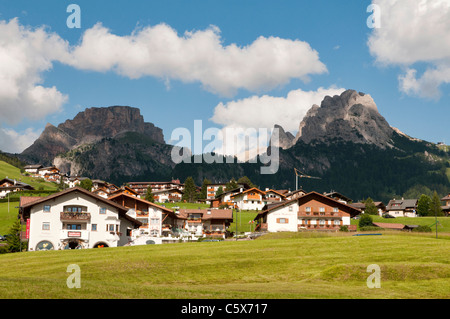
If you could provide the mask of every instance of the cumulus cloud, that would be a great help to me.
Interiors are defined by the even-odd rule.
[[[401,91],[411,95],[432,98],[438,98],[440,94],[440,85],[450,82],[450,0],[424,0],[413,2],[406,0],[373,0],[373,3],[378,5],[381,11],[381,27],[373,30],[368,40],[368,44],[371,54],[375,57],[377,62],[385,66],[394,65],[404,68],[404,73],[399,76],[399,86]],[[418,63],[425,63],[427,69],[420,75],[414,65]]]
[[[68,57],[67,52],[67,43],[55,34],[49,33],[43,28],[33,29],[21,26],[15,18],[8,22],[0,21],[0,122],[14,124],[25,118],[35,120],[40,119],[51,113],[58,111],[67,100],[67,96],[59,91],[54,87],[43,87],[41,74],[51,69],[53,61]]]
[[[240,161],[247,161],[266,151],[275,124],[280,125],[286,131],[294,132],[298,130],[301,121],[313,104],[320,104],[326,95],[330,96],[339,95],[346,89],[342,88],[331,87],[327,89],[321,87],[315,91],[304,91],[300,89],[291,91],[284,97],[278,97],[265,95],[261,96],[255,96],[225,103],[219,103],[215,108],[213,116],[210,120],[218,124],[223,125],[222,129],[216,134],[219,146],[215,151],[220,154],[231,155],[236,155]]]
[[[29,128],[22,132],[18,132],[12,129],[0,128],[0,150],[10,153],[19,153],[28,147],[39,137],[40,133],[32,128]]]
[[[220,103],[215,107],[214,114],[211,120],[216,123],[229,127],[256,128],[273,128],[276,123],[281,126],[287,131],[294,131],[298,130],[299,125],[304,116],[313,104],[319,104],[326,95],[332,96],[341,94],[345,89],[341,88],[331,87],[329,88],[320,88],[315,91],[304,91],[300,89],[291,91],[284,97],[277,97],[265,95],[261,96],[255,96],[225,103]]]
[[[172,28],[165,24],[150,26],[134,31],[131,35],[121,36],[116,35],[99,23],[84,32],[80,45],[72,48],[70,64],[77,68],[98,71],[114,71],[121,75],[134,79],[146,76],[152,76],[166,80],[180,80],[184,82],[199,82],[209,91],[226,96],[232,96],[239,88],[255,92],[270,89],[286,84],[293,79],[308,81],[310,75],[327,72],[326,66],[320,61],[317,51],[313,50],[308,43],[298,40],[283,39],[276,37],[260,37],[247,46],[240,47],[235,44],[223,45],[218,26],[212,26],[204,30],[188,31],[181,36]]]

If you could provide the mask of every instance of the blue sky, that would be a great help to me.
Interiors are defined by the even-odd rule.
[[[32,33],[41,28],[45,33],[53,35],[71,47],[82,46],[83,36],[100,22],[102,27],[117,38],[126,37],[145,29],[163,24],[176,32],[181,39],[186,31],[193,33],[214,29],[221,42],[222,48],[234,45],[240,48],[250,46],[260,37],[267,39],[276,38],[309,45],[306,55],[319,67],[324,65],[327,71],[305,71],[306,80],[300,76],[281,74],[279,83],[275,81],[270,85],[236,84],[237,89],[230,93],[225,89],[219,92],[225,84],[209,83],[210,75],[204,80],[189,79],[191,68],[181,75],[172,76],[174,69],[163,70],[165,77],[153,76],[150,71],[135,78],[129,75],[136,71],[133,66],[120,60],[125,71],[118,72],[113,63],[103,71],[78,61],[69,63],[62,48],[60,56],[45,49],[42,54],[49,65],[39,65],[13,79],[46,88],[53,88],[54,108],[42,101],[35,108],[42,107],[41,116],[31,116],[32,110],[27,110],[26,99],[5,95],[13,101],[0,102],[0,150],[18,153],[42,132],[47,122],[57,125],[88,107],[127,105],[140,108],[145,120],[162,128],[167,142],[176,127],[192,128],[194,120],[203,119],[203,126],[221,127],[228,125],[213,120],[215,109],[221,102],[230,116],[241,117],[226,106],[233,101],[242,101],[243,115],[247,99],[265,96],[284,98],[292,91],[316,92],[321,88],[327,90],[352,89],[370,94],[376,103],[380,112],[390,124],[411,136],[434,142],[450,142],[450,134],[448,128],[450,50],[444,39],[439,40],[440,30],[445,35],[450,28],[447,24],[429,35],[425,26],[403,42],[397,38],[416,17],[411,17],[405,22],[401,12],[412,10],[417,4],[403,0],[403,7],[389,7],[385,0],[373,1],[381,6],[381,29],[369,29],[366,22],[371,13],[366,11],[372,1],[299,1],[228,0],[224,1],[199,0],[161,1],[8,1],[0,0],[0,21],[11,26],[11,19],[17,18],[16,24]],[[79,4],[81,11],[81,29],[68,28],[66,7],[72,3]],[[442,56],[433,56],[427,52],[413,54],[412,48],[429,45],[424,39],[444,47]],[[433,23],[430,18],[440,20],[442,12],[429,5],[425,17],[418,23]],[[310,105],[301,105],[290,113],[299,115],[293,122],[298,123]],[[267,118],[261,118],[261,125],[272,124]],[[270,55],[260,68],[270,65]],[[95,57],[95,53],[86,44],[86,50]],[[310,103],[309,99],[299,99],[298,103]],[[434,70],[431,81],[425,74]],[[369,46],[368,41],[371,36],[374,40],[373,46]],[[34,44],[27,49],[33,55]],[[25,58],[16,63],[25,63],[30,60]],[[389,48],[394,40],[396,47]],[[256,52],[256,57],[265,52]],[[444,17],[450,18],[446,10]],[[275,117],[274,121],[284,121]]]

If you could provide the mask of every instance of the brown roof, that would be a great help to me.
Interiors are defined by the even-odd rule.
[[[441,201],[445,201],[450,200],[450,194],[448,194],[448,195],[442,198]]]
[[[396,223],[382,223],[374,222],[373,224],[381,228],[392,229],[400,229],[400,230],[405,228],[405,225]]]
[[[245,191],[231,196],[231,197],[235,197],[249,192],[254,191],[258,192],[264,195],[265,193],[265,192],[255,187],[250,189],[249,189]]]
[[[173,210],[171,210],[167,208],[156,204],[141,198],[124,193],[119,193],[108,197],[108,200],[110,200],[114,202],[113,200],[118,198],[119,197],[123,196],[133,200],[135,200],[149,205],[160,209],[168,213],[173,213]]]
[[[263,215],[275,209],[297,201],[299,202],[304,202],[311,198],[316,198],[316,199],[330,203],[335,206],[343,208],[343,210],[349,213],[351,217],[355,216],[361,213],[359,209],[343,203],[332,198],[313,191],[298,198],[297,198],[282,202],[278,205],[274,204],[265,206],[268,208],[258,213],[254,220],[259,218]]]
[[[39,200],[29,201],[20,206],[21,213],[28,212],[31,208],[31,207],[35,205],[64,195],[73,192],[80,192],[92,197],[102,202],[110,205],[118,209],[119,215],[123,217],[140,226],[142,223],[137,220],[126,214],[129,209],[114,202],[104,198],[80,187],[73,187],[54,194],[50,195],[46,197],[41,197]]]
[[[228,219],[232,220],[233,218],[233,213],[231,209],[182,209],[177,213],[178,217],[182,219],[186,219],[188,216],[188,214],[202,214],[202,220],[219,219]]]
[[[36,197],[26,196],[21,196],[20,198],[20,202],[19,206],[23,206],[29,203],[33,202],[42,198],[44,197],[40,197],[34,196]]]

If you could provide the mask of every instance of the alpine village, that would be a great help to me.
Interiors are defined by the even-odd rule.
[[[188,170],[186,164],[172,167],[164,180],[165,167],[158,166],[148,167],[148,161],[141,161],[139,166],[134,163],[139,152],[162,152],[160,147],[167,147],[159,129],[144,121],[137,108],[125,107],[90,108],[62,124],[57,128],[49,124],[38,140],[21,154],[2,154],[3,177],[0,181],[0,199],[9,211],[17,210],[17,221],[13,223],[10,232],[3,234],[2,252],[78,249],[206,241],[251,240],[268,233],[285,232],[378,232],[386,230],[409,232],[430,232],[442,224],[422,220],[426,216],[448,216],[450,211],[449,170],[448,148],[442,143],[438,145],[414,139],[391,127],[377,111],[375,104],[369,95],[348,90],[340,96],[326,97],[321,106],[313,106],[312,110],[328,114],[327,121],[337,121],[344,118],[343,114],[352,114],[353,120],[367,123],[356,127],[356,133],[346,129],[350,121],[344,121],[341,128],[332,134],[343,142],[342,149],[368,147],[371,153],[376,151],[388,156],[391,151],[409,152],[416,160],[392,164],[408,170],[412,164],[419,175],[423,170],[429,176],[429,167],[416,168],[419,160],[442,168],[445,176],[428,177],[426,183],[384,185],[385,192],[378,190],[371,194],[363,188],[369,184],[359,183],[357,172],[336,164],[338,172],[347,175],[334,177],[333,164],[326,151],[292,160],[295,147],[320,149],[327,144],[332,133],[317,131],[317,125],[309,124],[309,120],[320,115],[307,115],[300,125],[302,134],[296,137],[283,131],[278,142],[280,147],[280,162],[292,162],[280,168],[280,173],[270,176],[251,173],[243,176],[233,175],[250,171],[244,167],[247,163],[226,164],[229,177],[219,166],[208,168],[208,164]],[[126,158],[125,165],[118,165],[117,153],[104,153],[101,161],[89,154],[107,142],[119,150],[124,147],[135,153]],[[64,131],[68,123],[79,132],[98,137],[83,144],[83,136]],[[375,175],[380,183],[386,173],[370,172],[363,176],[368,179]],[[92,123],[104,123],[107,118],[112,120],[108,127],[96,126]],[[62,138],[52,133],[65,134],[65,144],[61,143]],[[377,132],[367,139],[367,129]],[[152,144],[141,144],[145,139],[152,139]],[[177,173],[185,177],[181,182],[179,176],[168,176]],[[131,167],[137,167],[135,172],[126,173]],[[149,156],[151,162],[159,159],[155,156]]]

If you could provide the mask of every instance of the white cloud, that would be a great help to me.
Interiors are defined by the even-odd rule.
[[[19,24],[17,19],[13,19],[8,22],[0,21],[0,122],[14,124],[25,118],[34,120],[43,118],[48,114],[58,111],[67,100],[67,96],[58,91],[55,87],[45,87],[41,85],[42,81],[41,74],[52,68],[52,61],[67,57],[67,43],[61,39],[58,35],[47,33],[44,28],[33,29],[24,27]]]
[[[275,124],[280,125],[286,131],[294,132],[298,131],[299,125],[309,109],[315,104],[320,104],[326,95],[330,96],[339,95],[346,89],[331,87],[327,89],[320,88],[315,91],[302,91],[301,89],[290,91],[286,97],[262,96],[254,96],[240,100],[227,102],[218,104],[215,108],[213,117],[209,119],[218,124],[223,125],[218,138],[220,146],[215,151],[220,154],[233,155],[237,156],[240,161],[247,161],[253,158],[257,155],[265,152]]]
[[[114,71],[124,76],[135,79],[147,76],[152,76],[166,80],[180,80],[184,82],[199,82],[209,91],[226,96],[233,96],[239,88],[255,92],[270,89],[286,84],[292,79],[307,81],[309,75],[327,72],[326,66],[319,60],[318,54],[308,43],[298,40],[283,39],[276,37],[260,37],[248,46],[240,47],[235,44],[223,46],[219,28],[212,26],[204,30],[186,32],[180,37],[173,28],[165,24],[145,27],[127,36],[119,36],[112,33],[99,23],[84,32],[80,45],[71,49],[72,60],[67,62],[77,68],[98,71]]]
[[[219,104],[215,107],[214,114],[211,120],[226,127],[259,128],[273,128],[276,123],[281,126],[287,131],[297,131],[300,123],[306,113],[313,104],[320,104],[324,97],[328,95],[332,96],[341,94],[346,89],[331,87],[327,89],[320,88],[315,91],[304,91],[300,89],[291,91],[284,97],[277,97],[265,95],[263,96],[255,96],[235,101]]]
[[[419,1],[401,0],[373,0],[373,3],[379,5],[381,12],[381,28],[374,29],[368,41],[368,45],[371,53],[381,65],[397,65],[403,68],[405,73],[399,76],[399,85],[401,90],[407,94],[420,96],[437,98],[440,94],[439,88],[443,84],[450,82],[450,0],[423,0]],[[417,63],[425,63],[427,68],[422,75],[417,75],[417,67],[412,66]]]
[[[39,136],[41,133],[30,128],[29,128],[22,132],[18,132],[12,129],[0,128],[0,150],[10,153],[21,153],[25,149],[31,145]]]

